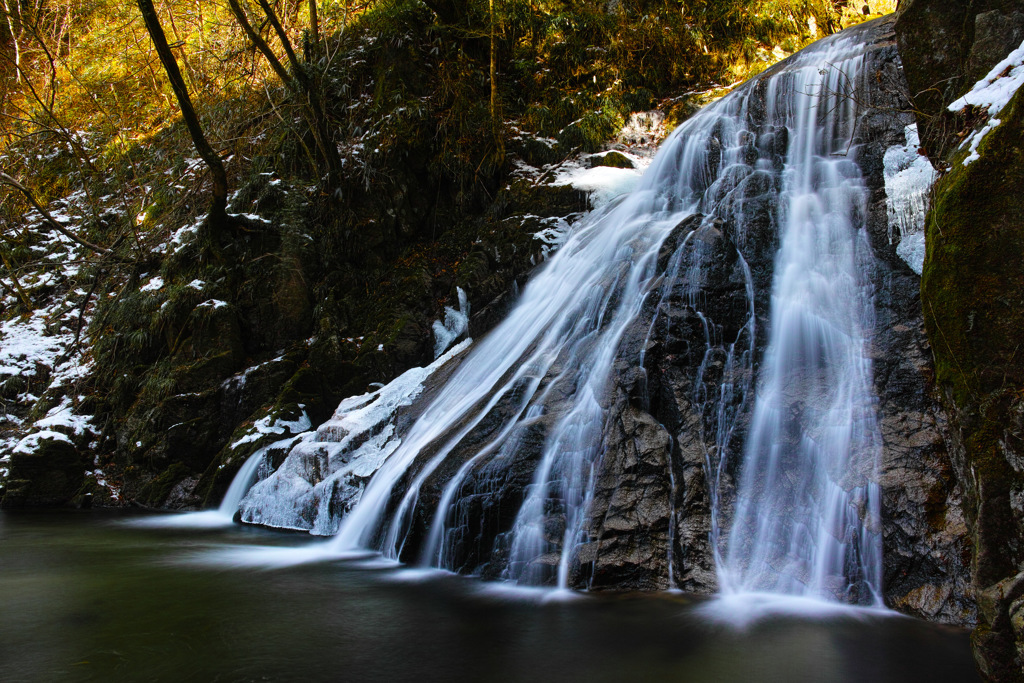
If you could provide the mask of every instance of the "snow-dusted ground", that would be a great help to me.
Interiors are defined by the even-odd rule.
[[[33,209],[24,214],[19,225],[9,227],[20,240],[28,240],[29,259],[22,257],[16,275],[0,267],[0,386],[5,390],[0,402],[0,481],[9,475],[10,456],[14,453],[32,453],[46,440],[68,441],[84,452],[96,453],[99,430],[90,416],[78,412],[85,399],[81,386],[93,369],[88,331],[96,303],[95,293],[87,291],[92,282],[81,280],[82,266],[97,256],[50,226],[41,213]],[[123,195],[90,196],[83,190],[73,190],[64,197],[51,200],[46,208],[52,219],[70,232],[83,233],[86,223],[97,216],[116,223],[127,211]],[[151,248],[157,254],[175,253],[193,239],[203,221],[201,217],[181,227],[154,226],[141,229],[140,233],[163,234],[164,239]],[[206,168],[200,159],[188,159],[180,173],[168,168],[169,185],[183,191],[195,183]],[[85,473],[88,480],[107,490],[112,500],[119,500],[118,486],[105,475],[97,458]],[[155,296],[171,284],[161,274],[143,273],[139,290]],[[150,219],[147,203],[153,191],[147,186],[136,188],[143,208],[133,215],[135,224],[141,226]],[[209,285],[197,279],[184,285],[201,292]],[[266,221],[240,207],[232,207],[251,221]],[[210,298],[197,306],[218,308],[226,302]],[[10,157],[0,154],[0,168],[16,165]],[[88,152],[88,133],[77,133]],[[302,432],[310,426],[306,417],[305,423],[295,427]],[[44,417],[32,420],[29,415],[42,412]],[[67,152],[55,147],[54,156]],[[238,199],[238,191],[230,199]]]
[[[0,385],[21,389],[13,399],[4,399],[0,420],[0,477],[7,477],[9,458],[12,453],[31,453],[45,440],[86,442],[95,435],[90,417],[76,413],[76,406],[84,397],[78,395],[79,382],[87,376],[92,363],[74,349],[73,329],[77,322],[77,312],[69,311],[62,315],[38,308],[30,314],[0,322]],[[42,418],[32,421],[28,416],[29,410],[45,397],[51,404]]]

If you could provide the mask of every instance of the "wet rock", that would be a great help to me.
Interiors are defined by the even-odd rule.
[[[594,492],[594,507],[605,512],[601,517],[592,517],[591,529],[593,561],[591,588],[613,587],[618,590],[663,590],[670,587],[669,567],[673,492],[671,476],[666,476],[671,465],[671,438],[666,429],[650,415],[631,406],[623,406],[611,423],[606,445],[607,450]]]

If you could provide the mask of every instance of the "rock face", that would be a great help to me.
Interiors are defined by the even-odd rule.
[[[48,507],[65,504],[78,493],[84,482],[84,472],[87,466],[87,460],[64,434],[53,432],[40,436],[31,450],[15,451],[12,455],[6,491],[2,499],[2,508]]]
[[[978,597],[979,623],[973,638],[978,666],[992,680],[1024,680],[1024,623],[1021,612],[1024,589],[1024,545],[1024,399],[1024,373],[1019,354],[1020,331],[1024,321],[1024,278],[1020,266],[1024,253],[1020,188],[1024,185],[1024,99],[1020,91],[1000,115],[1003,123],[984,138],[980,158],[966,167],[955,158],[951,171],[939,181],[927,226],[929,246],[922,285],[928,331],[933,341],[937,380],[950,411],[951,441],[957,472],[965,487],[967,519],[973,544],[972,577]]]
[[[955,115],[944,106],[959,97],[1024,40],[1024,2],[997,1],[965,3],[915,0],[904,4],[896,29],[905,72],[913,93],[941,81],[943,87],[914,99],[925,123],[929,155],[950,171],[936,183],[926,229],[928,247],[921,284],[926,326],[935,362],[935,377],[948,413],[947,436],[953,466],[951,482],[963,490],[965,532],[971,542],[971,578],[978,604],[978,625],[972,637],[978,668],[989,681],[1024,681],[1023,553],[1020,540],[1024,535],[1024,430],[1021,395],[1024,382],[1018,350],[1024,289],[1020,264],[1023,253],[1020,189],[1024,180],[1024,105],[1020,92],[998,116],[1002,123],[986,136],[979,149],[980,157],[966,166],[958,142],[984,113],[967,109]],[[954,39],[947,33],[949,27],[963,27]]]
[[[646,401],[636,399],[635,381],[625,367],[619,373],[617,406],[624,405],[632,423],[651,418],[671,435],[674,491],[659,507],[673,516],[673,582],[681,589],[709,593],[718,588],[713,554],[717,528],[728,528],[731,502],[753,395],[750,387],[764,349],[777,233],[772,177],[756,175],[725,190],[717,200],[726,218],[696,233],[703,270],[696,284],[683,267],[671,293],[638,321],[635,336],[626,335],[625,346],[651,329],[645,357]],[[903,143],[903,129],[911,122],[906,101],[890,19],[861,30],[874,45],[866,57],[864,90],[856,96],[865,104],[858,127],[857,154],[869,191],[867,224],[875,259],[872,275],[876,306],[876,330],[872,351],[883,441],[882,461],[884,586],[886,603],[902,611],[940,622],[970,624],[975,618],[969,575],[969,549],[962,503],[963,490],[946,446],[947,423],[932,382],[930,348],[923,326],[917,277],[896,254],[896,244],[890,243],[881,158],[888,147]],[[749,313],[740,256],[750,271],[754,297],[753,367],[744,369],[739,357],[745,350],[744,330]],[[650,485],[631,486],[629,476],[617,492],[616,505],[624,508],[624,501],[650,509]],[[702,223],[700,215],[679,226],[662,248],[662,269],[666,269],[675,247]],[[666,540],[646,530],[634,533],[633,544],[660,547]],[[617,439],[609,439],[606,471],[622,460]],[[772,143],[784,154],[786,139],[782,129]],[[712,496],[718,496],[719,519],[712,519]],[[702,293],[697,306],[690,294],[697,285]],[[708,344],[707,320],[714,340]],[[739,204],[741,213],[728,210]]]
[[[955,134],[964,126],[943,107],[961,95],[993,66],[1024,41],[1024,4],[1018,0],[904,0],[899,8],[896,31],[900,51],[905,63],[905,72],[911,98],[917,110],[921,112],[921,140],[933,161],[940,162],[958,141]]]

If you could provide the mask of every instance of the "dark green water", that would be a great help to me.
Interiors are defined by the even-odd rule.
[[[489,681],[534,681],[855,682],[921,681],[931,683],[976,681],[966,633],[904,618],[872,617],[818,619],[776,618],[739,630],[712,623],[694,610],[698,603],[676,596],[587,597],[565,602],[495,596],[481,591],[477,581],[446,576],[417,582],[395,580],[403,573],[336,562],[269,570],[220,568],[181,563],[190,555],[227,544],[297,545],[307,538],[243,528],[212,531],[137,529],[118,524],[124,517],[101,512],[13,514],[0,512],[0,681]]]

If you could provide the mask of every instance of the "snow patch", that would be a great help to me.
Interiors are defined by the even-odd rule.
[[[635,168],[625,169],[602,166],[586,168],[581,157],[561,164],[551,183],[554,187],[568,185],[588,193],[591,205],[596,209],[633,190],[638,184],[643,172],[650,165],[650,160],[630,153],[620,152],[632,161]]]
[[[242,445],[253,442],[268,434],[281,435],[287,432],[291,434],[299,434],[307,431],[311,428],[312,424],[305,410],[305,406],[301,403],[299,407],[303,410],[301,416],[294,420],[284,420],[276,416],[269,415],[256,421],[250,431],[239,440],[231,444],[230,449],[235,449]]]
[[[36,375],[38,366],[53,367],[64,347],[61,337],[47,335],[44,311],[36,310],[28,318],[17,318],[0,323],[0,378],[4,375],[19,375],[31,377]]]
[[[533,238],[540,241],[542,244],[541,251],[542,259],[547,259],[553,252],[557,250],[567,241],[571,226],[567,218],[555,217],[543,218],[532,216],[525,216],[524,219],[533,218],[540,218],[541,221],[548,226],[533,234]]]
[[[70,438],[65,434],[51,430],[42,430],[31,434],[21,439],[13,449],[13,453],[22,454],[31,454],[39,449],[41,441],[46,440],[59,441],[67,443],[72,443]]]
[[[966,138],[961,144],[961,149],[967,147],[969,153],[962,163],[965,167],[980,157],[978,149],[984,137],[1002,122],[996,117],[1009,102],[1024,82],[1024,43],[992,68],[986,76],[975,84],[969,92],[949,105],[949,111],[958,112],[970,105],[985,110],[990,119],[982,128]]]
[[[141,292],[157,291],[163,287],[165,283],[164,279],[159,276],[155,276],[148,281],[144,286],[140,287]]]

